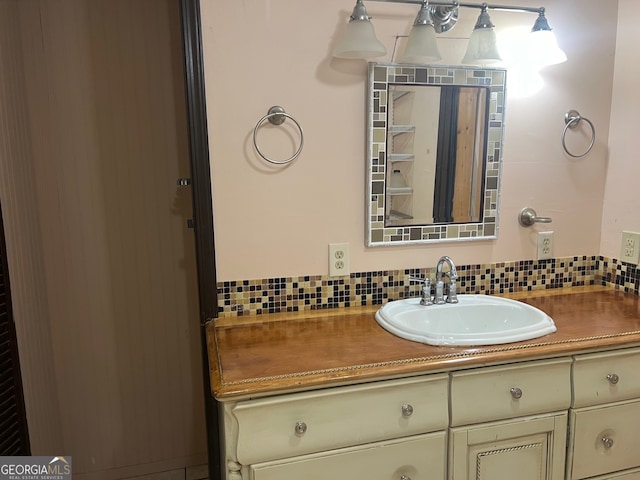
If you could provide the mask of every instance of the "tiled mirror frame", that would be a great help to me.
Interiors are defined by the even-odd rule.
[[[462,241],[496,239],[498,234],[498,213],[499,193],[502,165],[502,144],[504,125],[504,106],[506,102],[506,70],[498,68],[485,68],[454,66],[430,66],[383,64],[373,62],[369,64],[368,83],[368,111],[367,171],[366,246],[386,246],[447,241]],[[491,92],[485,164],[483,214],[480,222],[466,223],[449,223],[385,227],[385,198],[387,135],[387,94],[389,84],[416,85],[444,85],[489,86]]]

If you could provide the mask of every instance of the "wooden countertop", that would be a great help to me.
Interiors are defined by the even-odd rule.
[[[377,324],[373,315],[380,306],[363,307],[221,319],[206,325],[212,393],[220,401],[256,395],[314,388],[331,385],[363,382],[376,378],[389,378],[545,357],[551,357],[604,348],[619,348],[640,344],[640,305],[638,296],[603,287],[585,287],[568,290],[549,290],[509,296],[540,308],[553,318],[558,332],[528,341],[484,347],[438,347],[405,340],[391,334]]]

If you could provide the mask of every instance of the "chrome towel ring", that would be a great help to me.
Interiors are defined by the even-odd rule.
[[[253,137],[254,146],[258,154],[265,160],[273,164],[281,165],[289,163],[298,157],[302,150],[304,142],[304,138],[303,129],[295,118],[285,112],[284,108],[280,106],[272,106],[268,111],[268,113],[259,120],[254,128]],[[299,131],[300,137],[300,145],[292,156],[285,160],[280,161],[274,160],[266,156],[260,149],[257,143],[257,134],[258,130],[267,120],[274,125],[282,125],[285,121],[287,117],[295,124]]]
[[[596,134],[594,125],[589,119],[580,115],[578,111],[574,110],[570,110],[565,115],[565,126],[562,135],[562,145],[565,152],[570,156],[575,158],[579,158],[583,157],[589,153],[594,145]],[[566,134],[568,129],[572,129],[579,125],[582,120],[588,123],[592,132],[590,144],[584,153],[580,154],[574,154],[569,151],[566,145]]]

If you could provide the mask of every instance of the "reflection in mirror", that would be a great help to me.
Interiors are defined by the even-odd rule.
[[[450,222],[477,222],[481,219],[484,152],[489,91],[487,87],[446,86],[427,88],[421,86],[389,85],[388,117],[390,121],[387,130],[387,174],[385,226],[415,225]],[[440,112],[431,116],[425,112]]]
[[[504,103],[505,71],[501,69],[384,65],[371,63],[369,75],[369,196],[367,244],[371,246],[437,241],[497,238],[497,210]]]

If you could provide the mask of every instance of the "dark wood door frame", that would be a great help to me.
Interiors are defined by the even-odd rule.
[[[191,170],[191,179],[193,198],[193,216],[196,252],[200,315],[201,340],[209,465],[209,479],[214,480],[223,478],[221,470],[218,405],[211,394],[205,331],[205,324],[217,316],[217,294],[212,200],[207,121],[201,24],[200,0],[180,0],[185,68],[185,84]]]
[[[0,372],[0,378],[2,386],[0,390],[0,402],[4,407],[0,414],[0,424],[2,428],[2,435],[0,435],[0,456],[27,456],[31,454],[26,413],[23,392],[16,333],[13,315],[3,219],[0,209],[0,364],[3,368]]]

